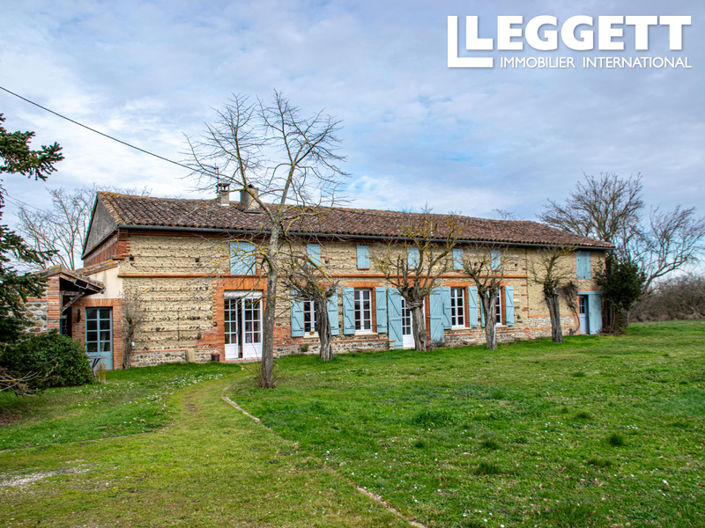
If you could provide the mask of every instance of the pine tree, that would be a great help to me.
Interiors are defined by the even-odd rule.
[[[35,250],[28,246],[22,238],[5,225],[0,225],[0,345],[15,341],[21,332],[29,323],[23,306],[28,296],[41,296],[45,283],[43,278],[33,273],[18,271],[15,267],[17,263],[35,264],[43,262],[46,257],[44,253]],[[9,174],[18,174],[37,180],[46,180],[47,176],[56,170],[54,165],[62,159],[61,147],[56,143],[33,150],[29,147],[35,132],[8,132],[2,125],[6,119],[0,113],[0,175]],[[0,221],[3,213],[5,191],[0,182]]]

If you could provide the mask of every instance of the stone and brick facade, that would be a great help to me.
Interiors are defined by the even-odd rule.
[[[267,285],[258,265],[253,274],[240,274],[231,264],[231,242],[239,240],[255,241],[265,228],[264,215],[242,212],[237,201],[225,206],[214,200],[183,200],[136,197],[111,193],[98,193],[83,258],[87,266],[79,274],[105,286],[102,291],[81,297],[72,304],[72,336],[85,343],[87,308],[104,307],[112,309],[112,366],[121,369],[126,352],[131,366],[151,365],[176,361],[205,361],[243,356],[246,337],[240,328],[240,354],[233,355],[233,329],[235,313],[244,326],[257,323],[256,304],[261,311]],[[374,261],[394,246],[401,213],[355,209],[334,209],[311,224],[299,226],[302,248],[313,241],[319,246],[321,264],[338,283],[337,310],[329,307],[330,315],[338,318],[337,333],[331,341],[334,353],[401,347],[400,341],[392,336],[391,320],[378,321],[379,313],[386,318],[387,308],[376,304],[392,299],[377,289],[391,289]],[[512,321],[503,320],[496,328],[499,342],[550,335],[550,319],[540,286],[530,279],[540,251],[549,246],[573,246],[586,253],[591,270],[599,270],[609,244],[549,228],[534,222],[501,221],[460,217],[459,247],[501,248],[509,262],[503,274],[503,292],[513,292],[511,298],[502,296],[502,314],[506,313],[505,301],[513,305]],[[442,339],[447,346],[484,343],[484,331],[477,308],[472,314],[472,283],[461,271],[450,271],[441,278],[441,288],[462,288],[463,324],[442,329]],[[317,353],[318,341],[314,333],[291,329],[294,322],[287,291],[281,286],[275,325],[275,355]],[[347,325],[345,299],[351,288],[370,290],[371,322],[368,331],[350,333]],[[577,300],[561,301],[562,326],[567,334],[580,332]],[[579,279],[575,255],[567,255],[563,265],[569,267],[578,291],[594,293],[598,290],[592,278]],[[356,249],[360,245],[366,245],[370,264],[360,270]],[[126,343],[126,313],[136,314],[132,342]],[[43,327],[52,324],[53,297],[58,294],[49,286],[50,312]],[[425,304],[427,327],[432,326],[431,302]]]

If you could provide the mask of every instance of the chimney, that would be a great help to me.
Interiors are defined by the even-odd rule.
[[[239,208],[245,212],[251,213],[255,213],[259,212],[259,205],[252,196],[252,194],[258,197],[259,195],[258,189],[251,185],[247,185],[247,189],[244,188],[240,190],[240,203]]]
[[[216,190],[217,194],[218,204],[222,206],[229,206],[230,202],[230,194],[229,183],[223,182],[218,182],[216,186]]]

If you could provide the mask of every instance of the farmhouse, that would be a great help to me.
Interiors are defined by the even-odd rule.
[[[109,369],[183,361],[229,361],[255,359],[261,356],[263,307],[266,281],[253,245],[267,228],[266,219],[246,192],[240,190],[240,200],[231,202],[229,189],[220,188],[217,198],[210,200],[156,198],[104,192],[97,193],[83,254],[85,268],[74,272],[58,269],[48,291],[52,298],[52,309],[43,315],[46,328],[57,328],[85,345],[87,353]],[[546,247],[569,246],[576,250],[564,260],[575,286],[573,294],[561,300],[561,322],[565,333],[599,333],[601,329],[600,295],[593,276],[611,245],[528,221],[494,220],[457,216],[458,244],[449,258],[448,270],[424,306],[429,342],[449,346],[484,342],[484,315],[478,307],[477,290],[461,269],[464,252],[480,246],[495,259],[508,258],[496,311],[498,341],[506,341],[550,335],[550,319],[540,285],[531,280],[532,267]],[[376,259],[395,245],[402,247],[403,223],[414,217],[413,213],[346,208],[322,208],[321,214],[291,226],[295,241],[338,282],[337,293],[328,300],[333,352],[413,347],[410,310],[375,265]],[[275,321],[275,355],[317,352],[313,303],[289,300],[284,286],[278,288],[285,299]]]

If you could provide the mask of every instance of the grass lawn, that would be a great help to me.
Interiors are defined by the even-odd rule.
[[[313,357],[290,357],[277,361],[278,389],[256,390],[253,380],[258,365],[174,365],[109,373],[106,385],[51,390],[39,396],[19,398],[0,393],[0,526],[287,526],[409,526],[354,489],[349,480],[379,494],[399,510],[429,526],[562,526],[705,526],[705,321],[634,325],[625,337],[573,337],[562,347],[543,340],[503,345],[493,353],[477,347],[426,352],[402,351],[344,355],[325,365]],[[232,384],[228,395],[275,430],[269,431],[221,401],[221,390]]]
[[[340,356],[331,364],[322,364],[313,357],[293,357],[278,361],[278,388],[273,391],[258,390],[245,378],[230,390],[231,397],[286,439],[298,442],[301,448],[387,500],[404,513],[428,525],[449,527],[642,526],[705,526],[705,321],[633,325],[626,337],[573,337],[560,347],[545,340],[504,345],[495,353],[476,347],[426,352],[398,351]]]
[[[17,398],[11,395],[0,395],[0,411],[8,425],[0,426],[0,497],[0,527],[50,526],[55,527],[166,527],[170,526],[215,527],[407,526],[324,466],[323,462],[250,420],[221,400],[221,390],[234,380],[249,375],[238,366],[212,365],[175,365],[110,373],[107,385],[51,390],[37,397]]]

